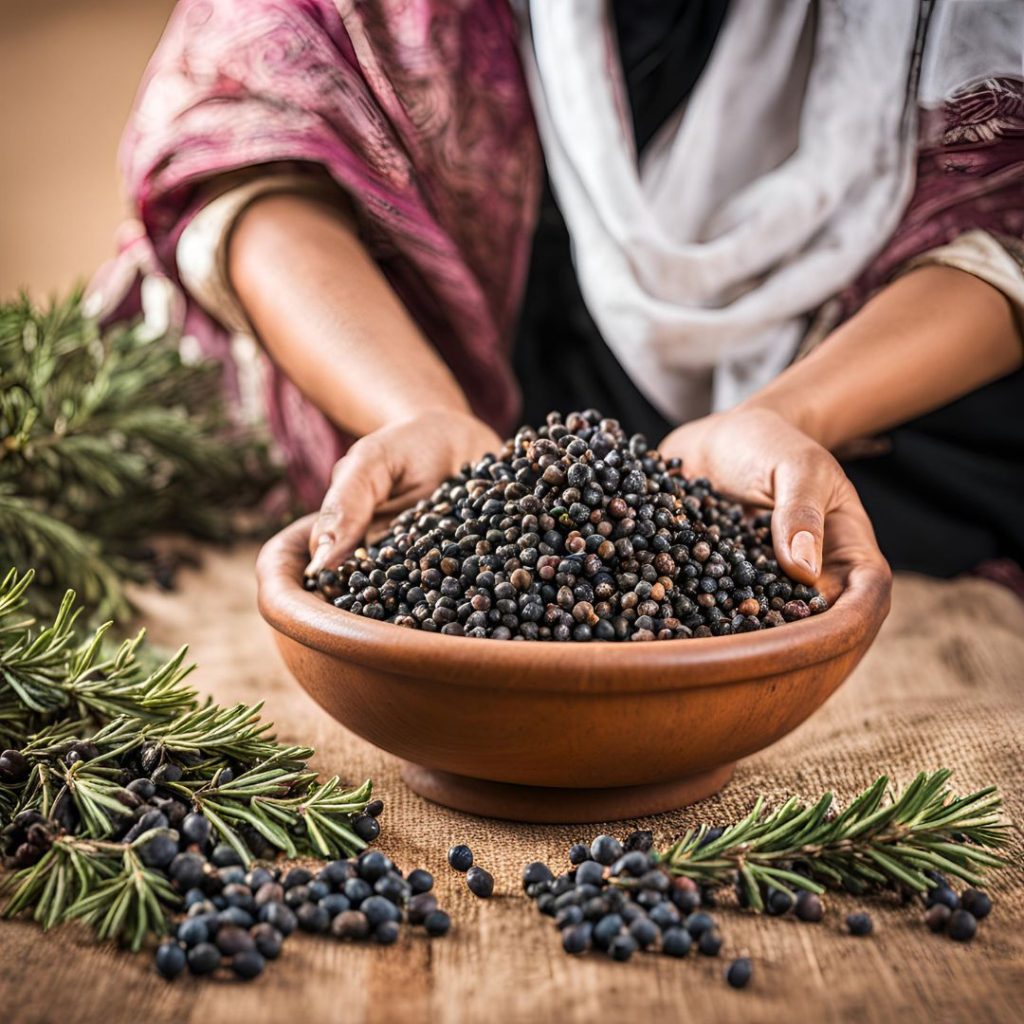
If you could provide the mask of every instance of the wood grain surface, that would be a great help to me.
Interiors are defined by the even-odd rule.
[[[594,827],[518,826],[443,810],[413,795],[400,781],[397,764],[332,721],[289,679],[255,610],[252,568],[256,549],[243,545],[231,552],[206,551],[201,571],[184,574],[177,594],[139,594],[151,640],[169,648],[188,641],[200,667],[194,682],[223,702],[263,699],[281,737],[317,746],[319,768],[355,781],[371,775],[386,804],[380,845],[405,869],[425,865],[437,875],[437,893],[456,921],[452,934],[440,941],[406,933],[393,948],[346,946],[330,939],[295,936],[261,978],[251,984],[183,979],[169,985],[155,974],[150,958],[96,945],[76,926],[44,934],[28,923],[0,923],[0,1023],[5,1024],[235,1024],[349,1022],[579,1022],[660,1019],[676,1022],[975,1022],[1018,1022],[1024,1015],[1024,880],[1019,869],[1002,870],[991,879],[995,908],[972,944],[960,945],[927,932],[918,909],[902,908],[894,901],[871,905],[877,934],[864,940],[842,934],[841,919],[860,904],[852,898],[829,898],[826,919],[816,925],[750,915],[724,906],[719,915],[725,940],[722,959],[637,956],[628,964],[563,955],[550,920],[537,914],[522,893],[518,877],[525,862],[540,858],[561,866],[568,843],[600,832]],[[917,770],[949,765],[960,789],[996,783],[1004,789],[1010,819],[1024,821],[1024,608],[1012,595],[978,579],[946,583],[901,576],[896,582],[893,613],[872,650],[838,694],[786,740],[740,764],[733,781],[719,795],[687,811],[616,825],[614,832],[649,826],[662,844],[699,819],[725,823],[747,810],[756,794],[815,796],[829,788],[845,800],[884,770],[904,784]],[[496,878],[496,896],[478,901],[446,865],[445,850],[457,841],[467,842]],[[732,991],[721,978],[727,959],[744,953],[754,959],[755,977],[747,991]],[[1023,842],[1017,828],[1013,854],[1020,863]]]

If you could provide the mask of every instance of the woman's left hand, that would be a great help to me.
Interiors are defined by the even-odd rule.
[[[665,458],[680,457],[686,477],[706,477],[726,496],[747,505],[772,509],[772,535],[778,562],[792,578],[811,585],[819,578],[825,561],[852,566],[864,562],[884,562],[876,543],[872,526],[853,487],[835,458],[827,450],[773,411],[755,408],[710,415],[682,426],[665,437],[658,449]]]

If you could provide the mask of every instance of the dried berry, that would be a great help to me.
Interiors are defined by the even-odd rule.
[[[269,924],[286,937],[293,933],[298,926],[296,915],[286,904],[278,902],[271,902],[262,906],[259,911],[259,921]]]
[[[492,875],[481,867],[473,866],[468,871],[466,876],[468,888],[478,897],[486,899],[492,895],[494,890],[494,880]]]
[[[639,948],[636,940],[631,934],[620,934],[615,937],[608,946],[608,953],[611,958],[617,961],[623,962],[629,959]]]
[[[254,925],[251,932],[257,951],[266,959],[276,959],[280,954],[284,939],[281,933],[272,926],[266,923]]]
[[[362,912],[354,910],[347,910],[335,917],[331,925],[331,931],[338,938],[358,941],[366,938],[370,933],[370,923]]]
[[[427,915],[423,923],[426,931],[432,937],[439,937],[447,934],[451,926],[451,921],[449,915],[445,912],[441,910],[436,910]]]
[[[937,933],[944,932],[946,929],[953,912],[949,907],[941,903],[937,903],[929,907],[925,914],[925,922],[930,930]]]
[[[531,886],[541,883],[549,883],[553,877],[551,870],[547,865],[539,861],[535,861],[527,865],[523,870],[522,879],[523,888],[528,891]]]
[[[265,966],[265,960],[263,955],[255,949],[240,952],[232,957],[230,965],[232,971],[241,979],[250,980],[258,976],[263,970]]]
[[[662,951],[666,955],[679,958],[687,955],[691,948],[693,940],[691,934],[683,927],[673,927],[663,932],[661,945]]]
[[[462,844],[458,844],[451,847],[448,852],[447,857],[450,866],[457,871],[466,873],[473,864],[473,855],[471,849],[466,845]]]
[[[593,860],[600,865],[611,866],[623,853],[623,848],[617,839],[609,835],[600,835],[593,840],[590,847],[590,854]]]
[[[946,905],[951,911],[959,908],[960,904],[960,900],[957,894],[951,887],[944,885],[940,885],[928,891],[925,898],[925,904],[928,907],[938,904]]]
[[[438,903],[436,897],[431,893],[418,893],[410,898],[406,908],[407,918],[410,924],[422,924],[430,913],[438,909]]]
[[[220,966],[221,955],[217,947],[208,942],[199,944],[188,951],[187,956],[187,963],[190,972],[195,975],[203,975],[211,973]]]
[[[398,923],[391,921],[384,921],[376,927],[373,933],[374,941],[382,945],[391,945],[395,943],[399,937],[400,931]]]
[[[973,914],[964,909],[959,909],[952,912],[948,924],[947,933],[951,939],[960,942],[967,942],[974,938],[977,928],[977,921]]]
[[[747,986],[751,980],[753,972],[752,963],[750,959],[745,957],[741,957],[733,961],[726,970],[725,975],[727,983],[734,988],[741,989]]]
[[[794,898],[787,890],[770,888],[766,894],[765,899],[765,909],[768,914],[772,916],[780,916],[789,912],[794,907]]]
[[[863,937],[871,934],[873,930],[873,923],[871,917],[865,912],[858,912],[847,915],[846,924],[848,930],[851,935]]]
[[[795,914],[802,921],[814,923],[821,921],[824,911],[821,899],[814,893],[804,890],[797,895],[795,906]]]
[[[0,782],[9,783],[18,783],[28,776],[30,768],[29,760],[17,750],[8,749],[0,753]]]
[[[433,888],[434,880],[432,874],[424,869],[415,869],[409,873],[407,880],[412,894],[414,895],[428,892]]]
[[[970,913],[976,920],[980,920],[988,916],[992,908],[992,902],[989,896],[985,893],[976,889],[969,888],[962,894],[960,902],[962,908]]]
[[[580,954],[590,949],[593,926],[588,922],[584,922],[565,929],[562,935],[562,943],[564,951],[570,954]]]
[[[309,902],[305,902],[299,906],[296,912],[296,917],[300,930],[316,934],[326,932],[329,928],[331,919],[327,910],[321,905]]]
[[[351,827],[359,838],[368,843],[375,841],[380,835],[381,827],[377,819],[367,814],[362,814],[352,820]]]
[[[186,966],[186,953],[176,942],[162,942],[157,950],[155,957],[155,964],[158,971],[162,976],[168,979],[175,978],[183,972]]]

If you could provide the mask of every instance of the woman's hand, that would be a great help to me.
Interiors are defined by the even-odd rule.
[[[748,505],[772,509],[772,535],[779,564],[794,579],[812,585],[820,576],[824,562],[853,565],[866,561],[882,562],[872,527],[855,491],[833,455],[776,413],[765,409],[742,409],[711,415],[685,425],[670,433],[658,447],[665,458],[680,457],[687,477],[707,477],[724,495]]]
[[[445,479],[488,452],[500,452],[503,443],[492,429],[469,413],[453,411],[449,413],[429,412],[385,426],[358,439],[334,468],[331,483],[310,536],[311,560],[305,572],[312,575],[325,567],[336,566],[358,546],[369,531],[387,524],[394,516],[430,494]]]

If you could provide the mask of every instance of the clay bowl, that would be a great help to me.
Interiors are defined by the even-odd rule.
[[[325,710],[353,732],[404,760],[403,778],[414,791],[434,801],[476,814],[536,822],[593,822],[636,817],[679,807],[711,795],[728,781],[736,761],[771,744],[799,725],[834,692],[864,654],[888,611],[892,578],[882,558],[849,568],[832,566],[825,589],[834,603],[824,614],[771,630],[729,637],[619,644],[529,643],[472,639],[419,632],[341,612],[301,586],[311,519],[288,526],[264,546],[258,561],[259,607],[293,676]]]

